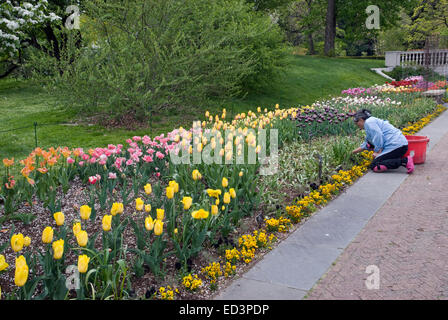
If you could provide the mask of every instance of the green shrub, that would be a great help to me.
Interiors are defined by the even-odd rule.
[[[94,0],[86,4],[86,18],[80,29],[84,39],[96,39],[95,43],[86,43],[80,50],[71,45],[66,53],[65,60],[53,66],[52,81],[56,94],[65,98],[81,112],[99,112],[114,115],[133,114],[137,117],[143,117],[153,112],[174,108],[188,112],[187,108],[204,105],[212,99],[227,98],[244,94],[248,90],[262,86],[269,82],[283,64],[286,51],[281,32],[277,26],[272,23],[267,15],[255,11],[245,1],[237,0],[212,1],[206,0],[192,0],[187,2],[179,0],[157,0],[107,1]],[[91,34],[94,29],[95,38]]]
[[[408,77],[415,76],[423,76],[426,81],[431,81],[444,80],[444,77],[438,74],[430,69],[423,67],[425,66],[408,67],[396,66],[393,70],[389,72],[384,73],[396,80],[402,80]]]

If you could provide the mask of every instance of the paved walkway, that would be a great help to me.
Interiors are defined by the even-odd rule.
[[[425,164],[417,166],[414,174],[407,178],[345,250],[323,278],[310,293],[307,299],[448,299],[448,191],[447,187],[448,177],[448,133],[432,150]],[[365,271],[368,265],[376,265],[370,270]],[[365,283],[368,277],[371,282]]]
[[[299,299],[448,299],[448,193],[446,185],[448,178],[448,169],[444,165],[448,158],[448,110],[422,130],[418,135],[427,135],[431,139],[425,164],[417,166],[413,175],[407,175],[404,167],[381,174],[370,172],[362,177],[342,194],[313,216],[240,278],[236,280],[216,298],[230,300]],[[379,281],[369,282],[372,286],[368,289],[366,279],[372,280],[377,273],[366,273],[366,268],[372,265],[379,271]],[[374,284],[379,284],[378,290]]]

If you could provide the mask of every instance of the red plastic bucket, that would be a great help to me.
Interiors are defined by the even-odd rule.
[[[411,151],[414,151],[414,156],[413,158],[414,164],[422,164],[424,163],[426,159],[426,155],[427,145],[430,140],[427,136],[405,136],[408,141],[408,150],[404,157],[406,157],[410,155]]]

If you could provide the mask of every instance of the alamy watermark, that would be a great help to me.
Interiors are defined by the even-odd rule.
[[[369,274],[365,281],[365,284],[368,290],[378,290],[380,287],[380,271],[377,265],[370,265],[366,267],[366,269],[365,273]]]
[[[365,22],[366,28],[370,30],[373,29],[380,29],[380,10],[378,6],[374,5],[369,5],[366,9],[366,13],[369,15]]]
[[[79,290],[80,288],[80,277],[78,269],[79,268],[75,265],[69,265],[66,269],[65,275],[67,276],[65,284],[67,289],[70,290]]]
[[[196,130],[193,125],[193,132],[190,136],[178,137],[176,143],[170,151],[170,159],[174,165],[183,164],[189,165],[194,164],[243,164],[256,165],[257,163],[261,164],[259,175],[272,175],[278,172],[278,129],[259,129],[256,131],[252,129],[238,130],[240,131],[230,130],[219,131],[217,130]]]
[[[75,29],[80,29],[80,11],[78,6],[74,5],[71,5],[66,8],[66,14],[70,14],[65,23],[65,27],[70,30]]]

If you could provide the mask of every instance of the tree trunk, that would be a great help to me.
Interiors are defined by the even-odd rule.
[[[311,55],[315,55],[316,52],[315,51],[313,36],[313,34],[311,33],[308,34],[309,46],[309,54]]]
[[[309,53],[310,55],[314,55],[316,54],[314,44],[313,36],[313,32],[309,32],[308,36],[309,46]],[[306,1],[308,8],[308,16],[311,16],[312,12],[312,10],[313,0],[308,0]],[[311,31],[312,27],[311,24],[309,27],[309,28]]]
[[[324,52],[325,56],[334,56],[335,52],[335,48],[336,26],[336,0],[328,0],[326,19],[325,37]]]
[[[18,65],[14,64],[11,64],[4,73],[0,74],[0,79],[5,78],[15,70],[18,68]]]

